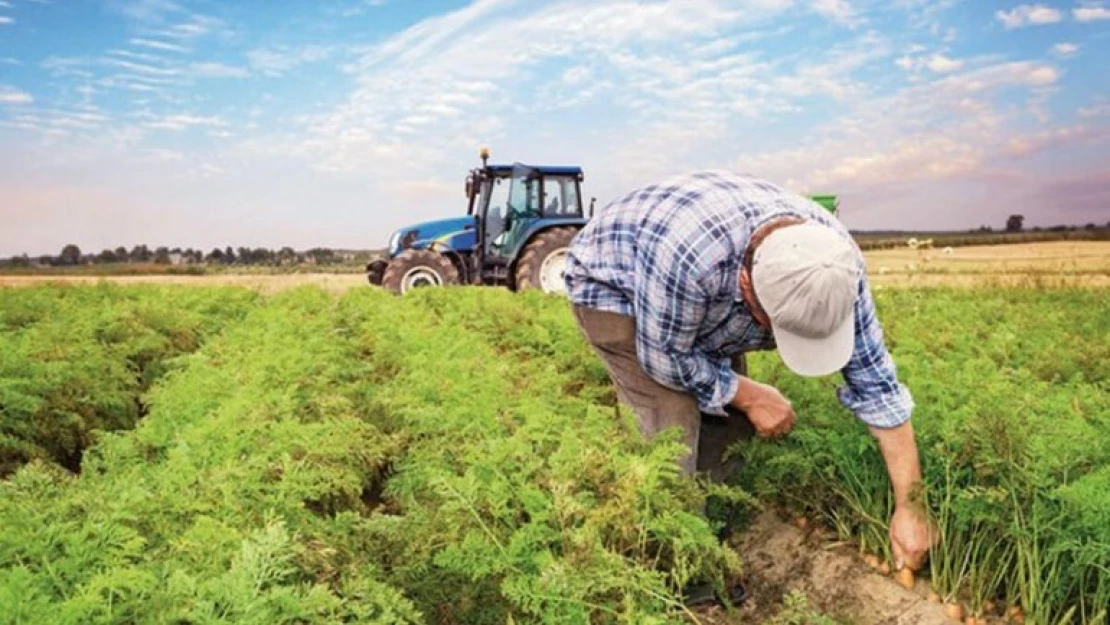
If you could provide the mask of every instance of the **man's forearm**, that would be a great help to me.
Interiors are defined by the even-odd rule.
[[[908,421],[898,427],[886,429],[872,427],[871,431],[878,441],[891,480],[897,507],[904,507],[912,502],[916,489],[922,481],[919,457],[912,423]]]

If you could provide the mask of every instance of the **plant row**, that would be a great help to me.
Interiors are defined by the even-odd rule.
[[[642,442],[632,421],[613,406],[603,372],[576,334],[565,308],[543,296],[521,297],[482,290],[430,290],[399,298],[368,289],[337,298],[307,287],[257,304],[194,352],[174,359],[144,398],[148,412],[133,430],[104,433],[86,450],[79,475],[33,461],[0,484],[0,606],[0,623],[668,623],[683,619],[679,590],[693,578],[719,581],[739,571],[739,563],[700,513],[707,493],[678,474],[675,459],[683,453],[676,436]],[[719,498],[742,500],[740,492],[717,488]]]
[[[142,394],[157,380],[173,357],[196,350],[204,340],[249,311],[258,297],[248,291],[220,289],[201,290],[148,287],[127,289],[106,285],[86,288],[42,287],[0,290],[0,478],[31,459],[47,459],[77,471],[83,451],[93,442],[96,432],[130,429],[144,413]]]

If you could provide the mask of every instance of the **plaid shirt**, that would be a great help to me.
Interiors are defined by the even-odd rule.
[[[572,304],[637,317],[637,357],[645,372],[664,386],[694,394],[703,412],[721,415],[736,393],[739,379],[731,367],[730,356],[740,352],[776,348],[772,333],[758,324],[740,292],[738,279],[746,246],[752,233],[768,219],[791,215],[826,224],[852,241],[846,228],[817,203],[761,179],[723,171],[706,171],[678,176],[628,193],[601,209],[573,241],[566,266],[566,283]],[[894,363],[886,348],[864,270],[864,257],[859,253],[861,276],[855,315],[855,352],[842,372],[846,384],[837,390],[838,400],[863,422],[883,429],[909,421],[914,405],[910,393],[898,380]]]

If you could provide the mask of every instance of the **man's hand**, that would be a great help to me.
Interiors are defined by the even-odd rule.
[[[904,567],[916,571],[921,569],[930,549],[934,545],[936,537],[935,530],[916,506],[902,506],[897,508],[892,516],[890,526],[890,536],[895,570],[900,570]]]
[[[740,376],[738,392],[732,403],[737,408],[745,412],[759,436],[772,438],[786,435],[792,428],[797,418],[790,402],[774,387],[754,381],[744,376]]]

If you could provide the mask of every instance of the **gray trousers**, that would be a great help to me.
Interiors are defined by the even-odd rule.
[[[670,427],[679,427],[684,433],[684,441],[691,451],[679,461],[685,474],[706,473],[713,481],[725,481],[740,466],[737,460],[724,461],[725,452],[735,441],[750,439],[754,434],[754,427],[743,412],[730,408],[728,417],[705,414],[699,410],[696,399],[690,394],[673,390],[658,383],[645,373],[637,360],[635,318],[574,305],[574,313],[581,331],[605,364],[621,402],[631,408],[637,416],[641,432],[649,437]],[[742,375],[747,375],[746,359],[742,353],[732,357],[733,370]]]

